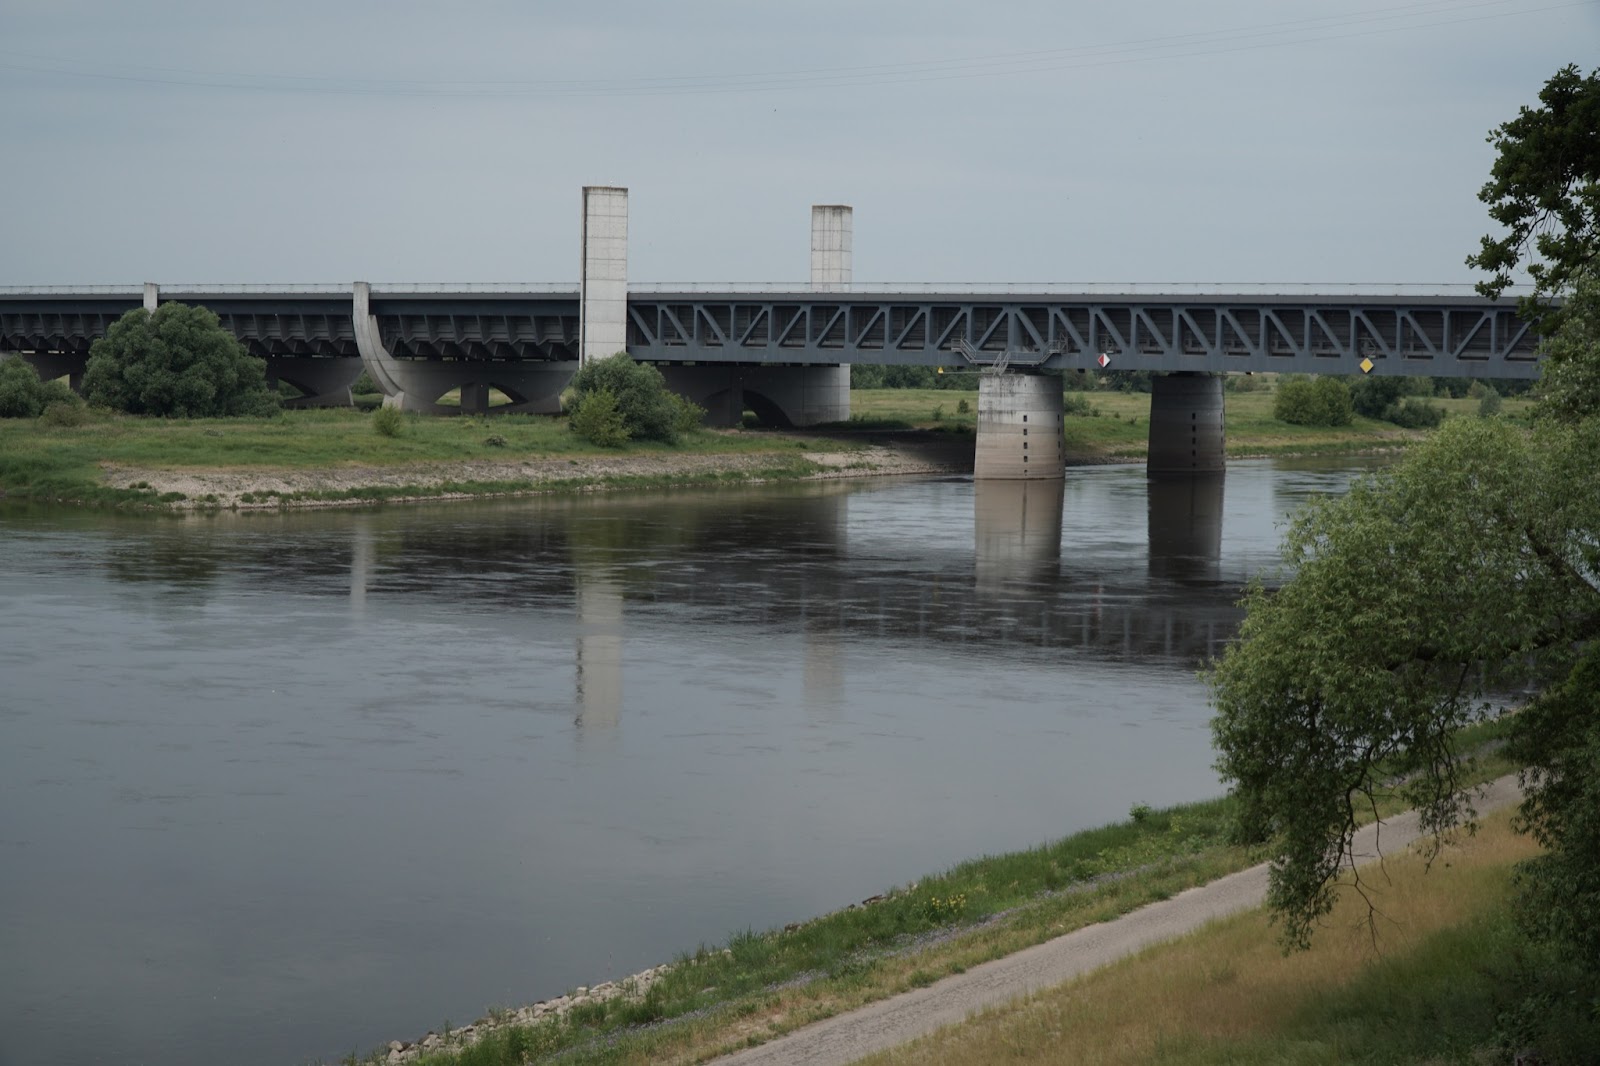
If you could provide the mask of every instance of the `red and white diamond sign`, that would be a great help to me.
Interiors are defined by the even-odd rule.
[[[1098,356],[1096,362],[1102,369],[1108,367],[1112,360],[1108,354],[1103,353]]]

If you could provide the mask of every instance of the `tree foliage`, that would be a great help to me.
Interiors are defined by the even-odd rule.
[[[623,440],[636,439],[675,443],[679,435],[699,425],[704,413],[699,407],[678,397],[667,390],[661,373],[653,366],[636,362],[624,352],[588,363],[573,377],[572,386],[577,395],[571,427],[582,436],[585,426],[595,427],[610,437],[613,419],[600,408],[613,406],[625,432]],[[581,416],[592,395],[609,392],[611,401],[599,400],[589,415]],[[595,443],[615,447],[623,442],[595,439]]]
[[[21,358],[13,357],[0,359],[0,418],[37,418],[52,404],[64,404],[81,407],[81,402],[66,385],[56,380],[42,381],[34,368]]]
[[[94,341],[84,376],[83,391],[89,402],[130,413],[171,417],[211,417],[272,414],[280,408],[279,396],[266,385],[264,361],[249,355],[238,339],[221,326],[217,316],[205,308],[173,302],[161,305],[154,313],[136,308],[115,321],[104,337]]]
[[[1334,899],[1333,877],[1347,858],[1358,812],[1382,795],[1395,791],[1422,811],[1425,827],[1438,831],[1458,823],[1468,809],[1458,776],[1455,732],[1480,714],[1491,693],[1522,684],[1542,688],[1541,711],[1516,718],[1517,750],[1549,781],[1567,781],[1573,753],[1564,728],[1530,729],[1545,713],[1565,722],[1585,699],[1562,697],[1588,642],[1600,637],[1600,497],[1592,491],[1592,472],[1600,462],[1600,419],[1574,427],[1549,424],[1533,439],[1500,420],[1458,420],[1449,423],[1390,471],[1358,484],[1344,497],[1310,504],[1291,524],[1284,551],[1296,575],[1275,593],[1252,587],[1240,638],[1212,668],[1220,771],[1236,786],[1245,836],[1269,842],[1273,858],[1269,896],[1290,943],[1303,945]],[[1527,811],[1543,825],[1556,825],[1535,798]],[[1592,720],[1596,696],[1590,689],[1587,713]],[[1589,851],[1588,866],[1600,861],[1600,850]]]
[[[1582,274],[1600,267],[1600,89],[1600,69],[1585,77],[1576,65],[1569,65],[1552,76],[1540,93],[1541,107],[1522,107],[1517,117],[1492,131],[1488,139],[1499,152],[1489,180],[1478,197],[1489,206],[1489,215],[1508,230],[1502,237],[1483,236],[1478,253],[1467,257],[1467,265],[1490,272],[1491,277],[1477,286],[1484,295],[1498,297],[1511,282],[1513,270],[1524,263],[1535,284],[1536,294],[1523,302],[1525,311],[1537,314],[1548,306],[1548,298],[1568,291]]]
[[[1314,378],[1291,377],[1280,381],[1274,400],[1274,418],[1292,424],[1315,426],[1347,426],[1353,421],[1353,404],[1350,387],[1337,377],[1319,376]]]

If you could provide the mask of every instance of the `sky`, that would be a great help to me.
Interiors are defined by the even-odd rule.
[[[865,283],[1468,283],[1477,277],[1462,261],[1493,226],[1477,196],[1495,157],[1487,133],[1516,114],[1562,65],[1600,66],[1600,0],[1006,0],[983,4],[932,0],[510,2],[382,0],[0,0],[0,285],[158,283],[577,282],[581,186],[606,183],[630,188],[630,281],[783,284],[807,279],[811,204],[854,206],[854,281]]]

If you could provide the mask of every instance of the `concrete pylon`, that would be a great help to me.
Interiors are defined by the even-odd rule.
[[[144,282],[143,287],[143,307],[147,312],[154,313],[159,305],[159,284],[152,282]]]
[[[810,281],[813,291],[847,291],[851,283],[853,268],[853,208],[848,205],[813,205],[811,221]]]
[[[978,479],[1064,479],[1063,413],[1064,405],[1060,379],[1033,372],[986,372],[980,376],[975,447],[974,476]]]
[[[1149,424],[1147,470],[1149,475],[1217,473],[1225,470],[1224,392],[1222,377],[1196,372],[1179,372],[1153,378]]]
[[[628,191],[625,187],[585,186],[582,191],[582,235],[580,289],[580,367],[595,359],[604,358],[626,349]]]

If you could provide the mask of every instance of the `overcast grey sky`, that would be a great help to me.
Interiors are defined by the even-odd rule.
[[[798,281],[806,279],[810,204],[853,204],[857,282],[1458,282],[1476,280],[1461,262],[1490,224],[1476,196],[1493,159],[1486,132],[1514,115],[1561,65],[1600,66],[1600,3],[1595,0],[1216,0],[949,2],[509,2],[134,0],[0,0],[0,284],[137,282],[576,281],[580,186],[617,183],[631,188],[630,278],[641,281]]]

